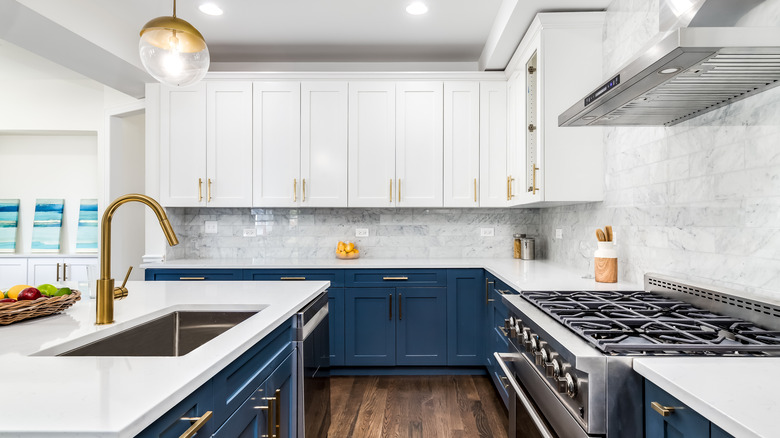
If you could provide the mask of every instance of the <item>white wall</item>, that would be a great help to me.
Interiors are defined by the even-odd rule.
[[[76,135],[0,135],[0,199],[20,199],[19,232],[17,239],[17,253],[30,253],[35,203],[36,198],[44,198],[65,199],[63,222],[61,237],[61,253],[75,253],[76,236],[80,199],[98,197],[97,159],[97,137],[95,133]]]

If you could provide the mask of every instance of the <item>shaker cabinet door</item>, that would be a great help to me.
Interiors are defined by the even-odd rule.
[[[346,288],[345,296],[345,366],[390,366],[395,365],[396,338],[395,333],[395,288]]]
[[[206,206],[206,142],[206,83],[202,82],[195,85],[181,88],[161,86],[160,93],[160,199],[161,205],[175,207],[189,207]]]
[[[479,207],[480,151],[480,83],[475,81],[449,81],[444,84],[444,207]]]
[[[447,364],[447,296],[447,291],[445,287],[428,288],[396,288],[397,313],[396,348],[396,365],[442,366]]]
[[[480,138],[479,145],[480,207],[506,207],[509,194],[509,187],[507,162],[508,158],[507,131],[507,85],[503,82],[481,82],[480,89],[479,134]]]

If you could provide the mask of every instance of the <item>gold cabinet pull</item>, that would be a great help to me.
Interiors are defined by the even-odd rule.
[[[389,196],[389,202],[391,202],[392,204],[393,198],[393,179],[390,179],[389,186],[389,191],[390,195]]]
[[[401,179],[399,178],[397,182],[397,197],[399,204],[401,201]]]
[[[60,263],[57,263],[56,266],[56,281],[59,282],[60,280]]]
[[[207,187],[207,202],[211,202],[212,200],[212,181],[209,177]]]
[[[539,190],[537,186],[536,179],[537,172],[539,169],[535,164],[532,164],[532,185],[533,186],[529,187],[528,192],[530,192],[534,194]]]
[[[389,312],[388,316],[389,316],[388,320],[392,321],[392,309],[393,295],[391,294],[389,294],[389,301],[388,299],[389,305]]]
[[[477,180],[478,179],[474,178],[474,201],[476,204],[477,200]]]
[[[510,291],[508,290],[504,290],[496,289],[501,295],[505,295],[510,293]]]
[[[202,202],[203,197],[202,196],[202,178],[198,178],[198,202]]]
[[[302,180],[302,202],[305,202],[306,200],[306,182],[305,178],[303,179]]]
[[[275,397],[266,397],[265,400],[267,400],[267,408],[268,413],[267,422],[267,438],[273,438],[275,429],[273,422],[274,417],[273,413],[275,405]]]
[[[489,298],[489,289],[488,285],[490,284],[494,284],[494,282],[488,280],[490,279],[486,278],[486,284],[485,288],[486,296],[486,305],[491,301]]]
[[[191,438],[211,419],[213,415],[213,411],[208,411],[200,417],[182,417],[181,420],[184,421],[189,421],[193,424],[179,437],[181,438]]]
[[[515,180],[510,174],[508,182],[509,197],[509,201],[510,200],[515,197],[515,196],[512,191],[512,184]]]
[[[675,412],[675,408],[673,407],[664,406],[657,402],[652,402],[651,405],[653,409],[654,410],[662,416],[665,417],[669,416]]]
[[[403,281],[408,280],[408,277],[404,276],[399,276],[401,277],[383,277],[383,280],[386,281]]]
[[[301,281],[306,280],[306,277],[280,277],[280,280],[283,281]]]
[[[398,295],[398,303],[399,317],[399,321],[403,320],[402,319],[402,295],[400,292]]]
[[[67,281],[67,273],[66,268],[67,270],[67,264],[65,263],[63,263],[62,274],[63,274],[62,277],[63,281]]]
[[[280,431],[281,415],[281,390],[277,389],[275,392],[275,404],[276,402],[275,411],[275,432],[273,435],[274,438],[279,438],[281,435]]]
[[[297,202],[297,179],[294,179],[294,202]]]
[[[205,277],[180,277],[179,280],[205,280]]]

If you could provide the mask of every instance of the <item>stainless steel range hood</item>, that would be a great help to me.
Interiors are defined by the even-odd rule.
[[[739,23],[764,0],[661,0],[659,22],[672,28],[662,33],[663,37],[599,86],[559,116],[559,126],[671,126],[773,87],[780,85],[780,26],[744,27]],[[675,9],[686,3],[690,8],[681,13]]]

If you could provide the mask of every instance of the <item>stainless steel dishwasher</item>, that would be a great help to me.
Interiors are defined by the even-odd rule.
[[[326,437],[330,423],[330,376],[328,298],[326,292],[321,294],[295,316],[295,340],[298,353],[298,374],[297,378],[298,410],[298,438],[313,438]]]

